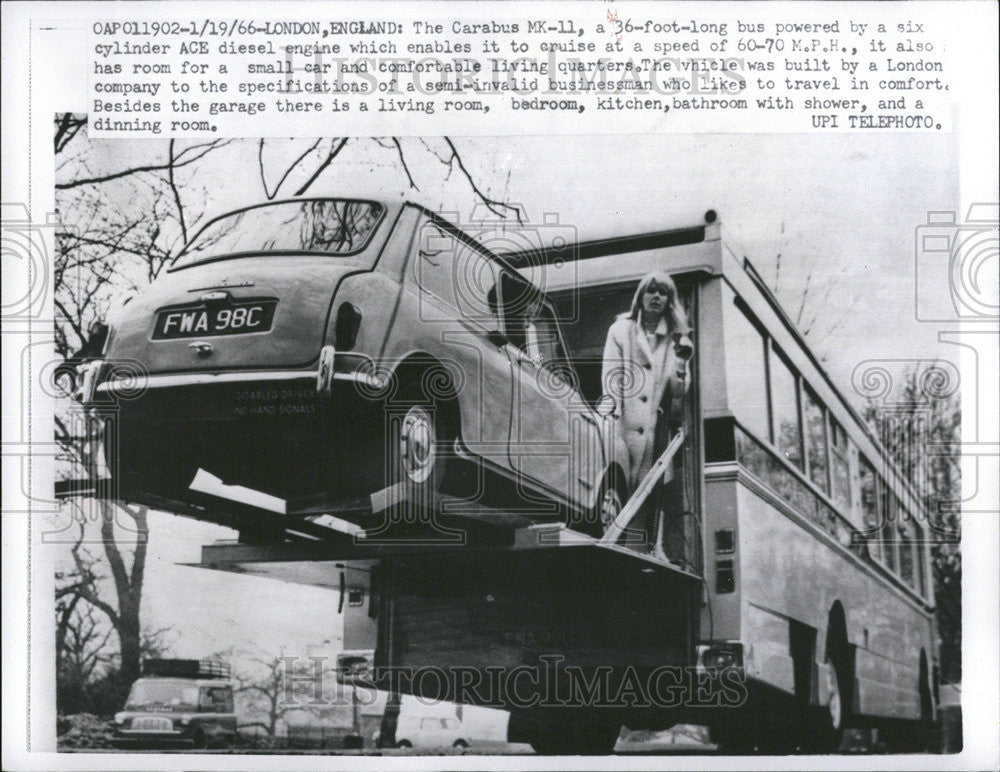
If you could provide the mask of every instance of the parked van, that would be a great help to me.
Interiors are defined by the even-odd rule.
[[[123,710],[115,715],[114,744],[119,747],[181,745],[198,748],[227,743],[235,738],[237,727],[230,667],[224,663],[206,660],[150,659],[143,663],[143,676],[133,683]]]

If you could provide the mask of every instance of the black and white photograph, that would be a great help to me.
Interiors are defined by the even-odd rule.
[[[533,139],[339,138],[194,142],[89,140],[85,116],[65,114],[54,122],[59,147],[57,333],[73,395],[56,427],[67,465],[68,560],[57,576],[58,692],[70,739],[92,699],[116,709],[105,739],[112,748],[175,741],[191,746],[393,748],[529,748],[539,753],[609,753],[615,748],[720,748],[738,753],[929,750],[944,695],[961,683],[957,469],[955,458],[924,456],[927,443],[954,440],[959,423],[958,374],[947,347],[879,301],[913,280],[911,256],[890,253],[935,201],[955,201],[949,139],[921,142],[940,165],[913,171],[897,140],[823,149],[801,140],[802,165],[733,150],[729,138]],[[257,593],[282,600],[278,617],[245,612]],[[197,671],[177,676],[188,660],[219,663],[221,681]],[[156,560],[183,543],[194,557],[183,568]],[[680,181],[655,196],[639,195],[667,176]],[[883,183],[875,193],[869,179],[875,159]],[[95,552],[88,531],[100,524],[103,542]]]
[[[52,205],[48,215],[4,197],[4,328],[20,341],[21,385],[5,379],[5,489],[4,515],[6,564],[13,520],[26,523],[28,659],[12,660],[5,631],[4,671],[28,680],[27,744],[43,769],[316,768],[765,768],[983,768],[982,737],[970,736],[968,716],[993,701],[995,595],[969,588],[969,553],[994,538],[996,376],[999,195],[968,198],[961,116],[948,131],[627,132],[413,133],[394,115],[378,135],[331,114],[327,134],[302,135],[293,116],[275,116],[267,134],[183,136],[176,130],[112,137],[101,103],[77,99],[31,118],[48,160],[28,169]],[[26,704],[6,688],[4,715]],[[971,571],[989,589],[995,564]],[[20,414],[28,439],[7,439]],[[13,260],[27,279],[7,283]],[[9,768],[32,768],[30,754]]]

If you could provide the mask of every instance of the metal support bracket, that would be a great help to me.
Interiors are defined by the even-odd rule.
[[[680,428],[671,440],[667,447],[648,472],[606,532],[600,540],[600,544],[609,545],[617,543],[621,536],[647,499],[654,490],[668,469],[685,438],[684,429]]]

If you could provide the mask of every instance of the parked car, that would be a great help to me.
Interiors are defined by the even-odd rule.
[[[200,748],[228,743],[236,737],[237,719],[234,706],[233,684],[229,677],[229,667],[223,663],[200,660],[160,660],[144,661],[144,675],[133,683],[123,710],[115,715],[113,743],[118,747],[154,747],[172,745]]]
[[[400,718],[396,731],[396,748],[435,748],[450,747],[460,749],[468,748],[472,744],[463,730],[462,724],[456,717],[433,717],[405,716]],[[378,747],[381,733],[376,731],[373,736],[373,746]]]
[[[413,496],[453,487],[464,497],[491,496],[503,502],[531,500],[528,517],[564,517],[600,532],[600,522],[614,518],[624,496],[621,471],[611,460],[625,452],[606,445],[601,417],[580,393],[552,305],[541,291],[508,264],[446,220],[412,203],[313,198],[264,203],[212,219],[196,234],[161,278],[128,302],[112,317],[103,356],[86,367],[82,390],[85,403],[108,412],[104,451],[121,498],[205,509],[232,485],[265,495],[266,507],[282,513],[349,510],[373,492],[400,482]],[[447,470],[471,464],[478,471],[460,478]]]

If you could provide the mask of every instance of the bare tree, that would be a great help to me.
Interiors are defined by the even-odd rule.
[[[78,511],[77,518],[80,522],[80,536],[71,551],[75,569],[64,576],[69,580],[57,589],[57,608],[61,607],[67,626],[78,611],[91,620],[90,613],[80,609],[93,609],[101,613],[110,625],[107,631],[116,633],[118,640],[118,676],[122,690],[139,677],[144,641],[152,643],[156,636],[144,638],[141,623],[141,601],[149,531],[145,509],[102,500],[97,502],[100,521],[100,542],[105,560],[100,564],[83,549],[86,512],[80,501],[73,501],[68,505]],[[119,535],[115,535],[115,524],[123,513],[132,522],[134,539],[129,545],[131,556],[126,555]],[[106,600],[101,591],[104,578],[100,568],[105,564],[110,568],[115,594],[116,604]],[[57,623],[57,645],[63,633]],[[101,646],[108,640],[105,635]]]
[[[144,657],[163,656],[170,648],[169,635],[172,631],[166,628],[133,632],[120,611],[102,598],[101,587],[108,579],[103,572],[103,563],[86,550],[86,520],[78,516],[76,539],[71,549],[72,565],[68,570],[57,572],[55,594],[57,678],[57,700],[61,712],[77,712],[83,709],[93,710],[95,706],[84,704],[86,696],[102,688],[101,679],[111,675],[117,683],[108,685],[114,694],[98,695],[95,702],[116,707],[123,695],[124,690],[138,675],[138,670],[123,677],[123,664],[131,646],[138,646],[135,662]],[[113,634],[118,636],[120,644],[116,648],[109,642]]]
[[[842,268],[837,274],[821,281],[815,254],[811,255],[796,254],[796,245],[789,239],[783,221],[774,242],[773,279],[770,283],[770,290],[789,313],[789,317],[803,336],[810,340],[820,355],[821,362],[827,360],[821,345],[849,319],[854,311],[856,300],[852,294],[846,303],[831,304],[831,299],[845,288],[844,280],[847,274],[847,267]],[[804,278],[796,282],[787,267],[790,262],[799,264],[799,274],[804,274]]]
[[[949,383],[948,370],[935,362],[926,362],[906,370],[896,391],[883,402],[870,401],[865,410],[865,417],[876,432],[895,463],[920,494],[929,519],[926,537],[930,539],[938,625],[941,638],[941,677],[945,682],[960,683],[962,670],[961,649],[961,596],[962,564],[960,548],[961,460],[959,451],[961,438],[961,412],[956,383]]]
[[[321,718],[333,719],[344,706],[332,701],[326,687],[335,670],[325,664],[322,658],[304,660],[287,655],[283,649],[275,656],[258,653],[243,657],[243,668],[234,675],[237,682],[237,693],[243,695],[248,713],[259,716],[263,719],[255,724],[263,728],[270,737],[275,737],[279,724],[295,713],[305,712]]]
[[[177,181],[178,170],[198,162],[228,141],[189,144],[179,150],[171,140],[164,161],[94,174],[82,160],[61,166],[58,201],[61,212],[73,210],[72,227],[57,231],[54,273],[54,301],[57,314],[55,347],[70,368],[100,354],[106,329],[102,324],[113,298],[124,289],[133,289],[156,278],[182,245],[191,216],[186,214]],[[91,619],[85,604],[105,615],[118,639],[118,677],[122,690],[139,677],[143,645],[141,607],[149,534],[146,509],[100,498],[96,503],[99,523],[99,539],[114,591],[114,603],[101,595],[94,561],[85,555],[78,540],[72,552],[79,578],[67,596],[65,611],[72,605],[64,633],[73,619]],[[98,421],[86,420],[84,429],[65,415],[55,417],[55,435],[63,453],[87,479],[99,479],[95,437],[99,432]],[[85,135],[85,118],[65,114],[56,118],[56,154],[68,154],[73,143]],[[109,185],[127,186],[132,196],[110,196],[104,188]],[[147,207],[117,205],[114,200],[141,199]],[[79,502],[71,502],[80,523],[88,516]]]
[[[110,663],[110,653],[107,643],[114,629],[106,623],[102,624],[96,615],[95,607],[85,601],[85,595],[91,591],[96,580],[90,559],[79,557],[74,571],[56,573],[56,601],[55,605],[57,704],[60,713],[77,713],[84,707],[86,691],[101,668]],[[80,537],[74,546],[75,556],[82,546],[82,528]],[[79,567],[82,561],[84,568],[82,572]]]

